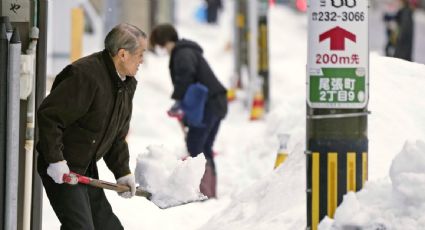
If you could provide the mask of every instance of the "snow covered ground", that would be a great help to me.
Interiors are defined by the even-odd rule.
[[[215,144],[218,179],[218,199],[163,210],[144,198],[123,199],[114,192],[106,191],[107,196],[116,214],[127,229],[189,230],[194,229],[210,230],[225,229],[263,230],[278,229],[304,229],[306,224],[305,167],[305,99],[305,71],[307,48],[307,17],[280,6],[270,9],[270,52],[271,102],[270,111],[262,121],[249,122],[249,113],[242,99],[229,104],[229,112],[221,127]],[[385,226],[389,229],[419,229],[425,225],[425,209],[423,192],[425,181],[425,85],[425,65],[384,57],[371,52],[370,75],[369,132],[369,181],[361,192],[348,194],[335,215],[336,221],[327,219],[321,223],[321,229],[337,229],[343,225],[376,226]],[[170,98],[172,87],[168,71],[168,57],[147,54],[147,58],[137,76],[139,83],[134,100],[134,108],[130,134],[128,138],[131,155],[130,166],[135,170],[138,158],[151,154],[153,149],[173,154],[177,157],[185,154],[184,137],[178,123],[167,116],[166,111],[173,103]],[[195,21],[193,14],[180,12],[194,12],[200,1],[196,0],[178,1],[178,28],[181,37],[192,39],[200,43],[213,69],[225,85],[229,86],[232,73],[232,51],[225,48],[231,39],[231,1],[227,1],[218,26],[205,25]],[[290,134],[288,146],[289,158],[276,170],[272,170],[279,145],[277,135],[283,133]],[[46,197],[44,197],[43,218],[43,229],[59,229],[59,223]],[[113,182],[114,178],[102,161],[99,161],[100,179]]]

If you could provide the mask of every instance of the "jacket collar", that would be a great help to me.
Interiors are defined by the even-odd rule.
[[[102,56],[105,62],[110,78],[114,85],[118,88],[121,88],[125,85],[123,84],[127,81],[122,81],[118,75],[114,64],[111,56],[107,50],[105,48],[102,52]],[[128,77],[127,78],[128,80]]]

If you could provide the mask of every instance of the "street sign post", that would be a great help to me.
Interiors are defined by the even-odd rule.
[[[368,44],[368,1],[362,0],[319,0],[321,1],[310,1],[309,22],[309,35],[308,48],[309,52],[307,67],[307,81],[308,103],[311,108],[363,108],[367,105],[368,99],[368,65],[369,61]]]
[[[338,205],[342,202],[343,196],[350,191],[359,191],[364,186],[368,172],[368,150],[367,123],[369,92],[369,61],[368,38],[368,0],[311,0],[308,7],[308,58],[306,75],[307,79],[306,140],[306,157],[307,165],[306,169],[307,221],[307,229],[317,230],[319,222],[326,216],[333,218]]]

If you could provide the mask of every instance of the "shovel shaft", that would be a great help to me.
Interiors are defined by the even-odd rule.
[[[80,184],[84,184],[95,187],[104,189],[111,190],[118,192],[125,192],[130,191],[130,188],[127,186],[108,182],[80,175],[73,172],[68,173],[70,174],[64,174],[63,179],[64,183],[72,185]],[[171,203],[165,204],[162,202],[158,202],[152,199],[152,194],[144,190],[140,189],[136,189],[136,196],[140,196],[145,197],[161,209],[166,209],[195,202],[201,202],[209,198],[201,194],[199,197],[193,200],[189,200],[178,203]]]
[[[64,182],[68,184],[74,185],[78,183],[83,184],[89,185],[91,186],[115,191],[120,193],[130,191],[130,188],[127,186],[109,182],[91,178],[89,177],[83,176],[72,172],[69,174],[64,174],[63,179]],[[140,196],[145,197],[150,200],[151,194],[151,193],[141,189],[136,189],[136,196]]]

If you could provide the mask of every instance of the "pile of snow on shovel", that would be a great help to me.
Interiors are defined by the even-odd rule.
[[[184,160],[180,159],[162,146],[147,146],[148,153],[139,154],[135,171],[136,183],[138,183],[140,188],[150,192],[152,194],[151,201],[161,208],[166,208],[194,201],[205,199],[205,196],[200,192],[199,185],[205,169],[205,165],[206,161],[204,156],[200,153],[196,158],[189,157]]]

